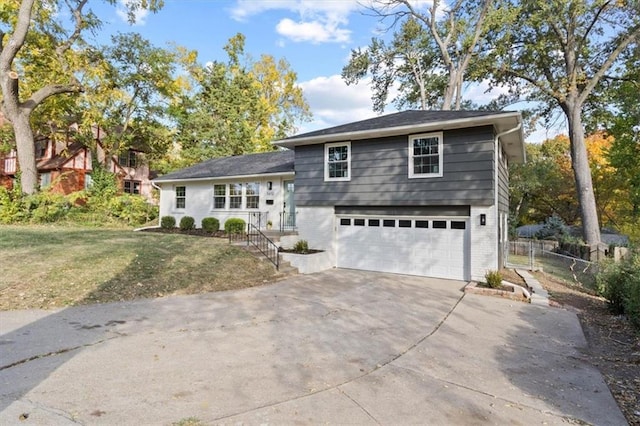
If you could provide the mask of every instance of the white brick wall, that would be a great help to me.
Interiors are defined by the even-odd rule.
[[[335,216],[333,207],[297,207],[296,222],[298,229],[298,239],[307,241],[310,248],[324,250],[331,254],[332,264],[335,267]]]
[[[470,243],[471,253],[471,280],[484,281],[484,276],[488,270],[498,270],[498,245],[497,216],[495,206],[487,207],[475,207],[471,207],[470,231],[471,245]],[[480,214],[486,214],[486,226],[480,226]]]

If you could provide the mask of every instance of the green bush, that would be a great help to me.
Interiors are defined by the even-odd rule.
[[[293,250],[294,252],[304,254],[308,253],[309,249],[308,242],[305,240],[298,240],[294,245]]]
[[[162,229],[170,229],[175,228],[176,223],[176,219],[172,216],[162,216],[160,224]]]
[[[29,213],[29,221],[35,223],[50,223],[62,219],[68,212],[72,206],[65,196],[61,194],[48,191],[41,191],[25,197],[23,203]]]
[[[138,225],[146,223],[158,217],[158,207],[149,204],[145,198],[139,195],[123,194],[112,198],[107,202],[105,214],[131,225]]]
[[[4,187],[0,186],[0,223],[7,224],[21,222],[24,216],[22,205],[23,198],[19,186],[16,185],[12,190],[8,190]]]
[[[206,217],[202,219],[201,223],[201,227],[204,231],[208,233],[212,233],[212,234],[218,231],[220,227],[220,224],[218,219],[213,217]]]
[[[618,263],[608,262],[601,265],[601,268],[596,277],[599,292],[607,301],[609,309],[613,314],[620,315],[625,314],[637,328],[640,328],[640,255],[636,252],[624,260]]]
[[[237,218],[230,218],[226,220],[224,226],[225,232],[229,234],[239,234],[245,232],[246,227],[246,223],[243,219]]]
[[[502,285],[502,276],[499,271],[487,271],[485,275],[486,282],[489,287],[492,288],[500,288]]]
[[[195,220],[193,217],[189,216],[185,216],[180,219],[179,226],[180,230],[185,231],[195,229]]]

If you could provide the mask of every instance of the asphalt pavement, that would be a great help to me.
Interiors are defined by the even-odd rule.
[[[195,418],[203,424],[523,424],[568,424],[623,425],[627,423],[602,378],[585,353],[586,342],[576,315],[566,310],[462,292],[463,282],[340,269],[290,278],[274,284],[236,291],[77,307],[53,311],[0,311],[0,425],[45,425],[94,424],[123,425],[168,425]]]

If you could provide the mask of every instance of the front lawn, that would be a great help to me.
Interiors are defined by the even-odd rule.
[[[187,294],[243,288],[262,284],[273,279],[276,270],[267,262],[262,262],[238,247],[230,246],[225,239],[196,237],[183,235],[137,232],[125,230],[51,226],[17,226],[1,225],[0,230],[0,310],[41,308],[48,309],[71,305],[110,302],[177,294]]]

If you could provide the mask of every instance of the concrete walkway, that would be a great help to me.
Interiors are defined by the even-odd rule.
[[[345,270],[333,270],[323,273],[291,278],[273,285],[238,291],[65,309],[56,312],[28,311],[0,312],[0,424],[59,425],[73,424],[166,425],[188,418],[198,418],[204,424],[534,424],[563,424],[581,422],[602,425],[627,424],[599,373],[583,354],[586,342],[575,314],[560,309],[526,304],[486,296],[464,295],[462,282]]]

